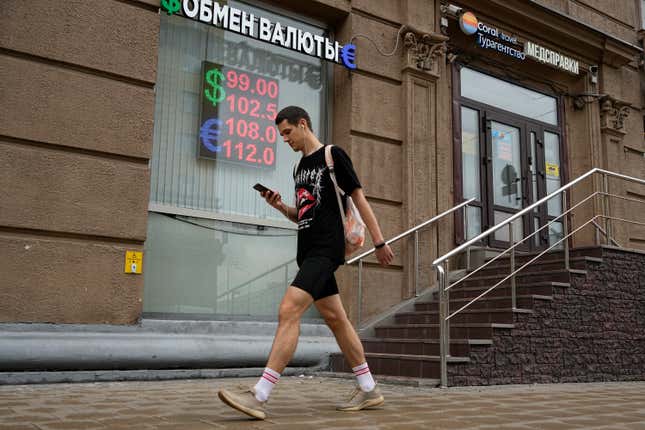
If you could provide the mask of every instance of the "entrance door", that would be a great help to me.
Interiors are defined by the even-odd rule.
[[[525,128],[523,124],[501,115],[490,114],[486,116],[487,146],[487,163],[486,176],[488,200],[488,214],[489,225],[495,225],[509,218],[525,207],[528,201],[527,190],[527,180],[529,176],[526,149],[524,143]],[[495,232],[490,239],[490,246],[507,248],[510,244],[510,233],[508,225]],[[522,239],[528,232],[525,227],[525,219],[521,218],[513,221],[513,238],[515,242]],[[523,244],[521,248],[528,248],[528,244]]]
[[[465,215],[464,225],[455,229],[458,242],[472,238],[492,226],[500,223],[559,188],[562,183],[564,151],[562,147],[562,128],[559,117],[560,103],[557,96],[536,91],[495,77],[462,65],[457,65],[453,70],[455,105],[452,113],[460,120],[455,123],[455,177],[457,201],[474,198]],[[513,240],[516,242],[530,235],[558,217],[563,211],[561,197],[557,197],[513,222]],[[559,220],[529,238],[517,248],[524,250],[542,249],[560,239],[563,233],[563,223]],[[481,245],[505,249],[510,244],[510,233],[507,225],[487,238]]]

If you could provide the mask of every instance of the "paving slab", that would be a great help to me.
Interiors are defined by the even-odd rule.
[[[253,385],[258,378],[228,378],[185,380],[72,383],[37,385],[0,385],[0,430],[123,430],[127,429],[158,430],[184,429],[197,430],[240,430],[393,429],[400,430],[431,429],[481,429],[528,430],[593,429],[640,430],[645,428],[645,382],[525,385],[478,387],[433,388],[422,384],[418,386],[379,383],[387,402],[381,407],[373,410],[349,413],[335,411],[335,405],[345,399],[355,387],[352,380],[324,376],[285,377],[280,380],[267,406],[269,417],[264,421],[252,420],[225,405],[215,395],[220,388]]]

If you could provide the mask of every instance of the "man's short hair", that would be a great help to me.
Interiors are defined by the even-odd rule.
[[[289,106],[282,109],[277,115],[275,120],[275,124],[278,125],[286,119],[288,123],[293,125],[297,125],[300,119],[305,119],[308,127],[312,132],[313,130],[311,120],[309,114],[305,110],[300,107],[296,106]]]

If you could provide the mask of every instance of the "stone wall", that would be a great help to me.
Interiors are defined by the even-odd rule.
[[[123,273],[126,250],[142,251],[146,235],[150,169],[148,164],[152,150],[154,104],[159,30],[159,0],[99,1],[70,0],[56,4],[43,0],[21,1],[4,1],[0,21],[0,275],[0,322],[31,322],[132,324],[140,318],[143,293],[143,277]]]
[[[645,254],[607,248],[603,248],[602,263],[587,263],[587,275],[572,275],[570,287],[554,288],[553,301],[535,301],[534,314],[516,314],[513,330],[496,329],[493,338],[493,345],[471,347],[471,363],[449,366],[449,385],[481,385],[645,380],[645,268]]]

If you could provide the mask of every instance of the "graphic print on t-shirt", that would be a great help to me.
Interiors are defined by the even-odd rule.
[[[304,229],[309,227],[315,216],[315,209],[320,205],[322,188],[322,176],[327,167],[312,169],[304,169],[298,172],[295,177],[296,189],[296,201],[298,217],[298,229]]]

